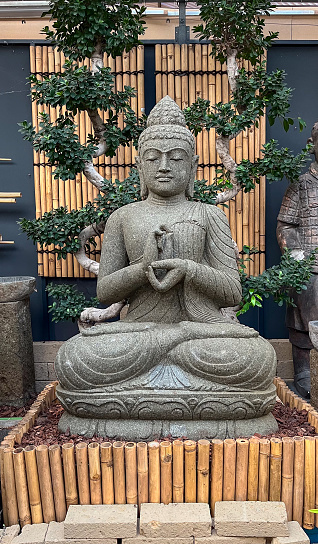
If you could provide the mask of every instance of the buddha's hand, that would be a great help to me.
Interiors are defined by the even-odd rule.
[[[147,275],[150,283],[155,290],[159,292],[166,292],[179,283],[183,280],[186,274],[187,270],[187,261],[177,258],[152,262],[148,269]],[[167,272],[162,280],[158,280],[155,274],[155,270],[159,269],[163,269]]]
[[[164,249],[166,254],[167,248],[171,249],[169,250],[168,255],[172,253],[172,233],[166,226],[160,226],[153,231],[149,233],[146,242],[143,255],[142,266],[144,271],[148,276],[148,268],[153,262],[157,262],[162,255]]]

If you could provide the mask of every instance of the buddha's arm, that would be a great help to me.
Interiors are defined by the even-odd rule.
[[[241,301],[242,295],[241,285],[236,261],[232,238],[228,222],[224,213],[217,207],[207,206],[207,231],[205,255],[205,263],[196,263],[192,261],[188,262],[188,270],[186,276],[186,281],[190,281],[194,287],[201,291],[209,298],[220,307],[231,307],[237,305]]]
[[[119,213],[115,211],[109,218],[107,222],[104,235],[101,259],[97,287],[97,296],[100,301],[105,304],[112,304],[127,298],[130,294],[143,285],[148,281],[141,263],[128,266],[128,261],[122,228],[121,214],[119,209]]]

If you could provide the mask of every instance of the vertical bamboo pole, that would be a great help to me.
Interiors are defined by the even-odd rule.
[[[304,502],[303,525],[304,529],[314,529],[314,514],[308,511],[315,507],[315,456],[315,437],[311,436],[306,436],[304,440],[305,444],[305,454],[304,477]]]
[[[270,449],[270,474],[269,497],[270,501],[281,501],[281,487],[282,465],[282,442],[280,438],[273,437],[270,441],[271,448]]]
[[[201,72],[202,68],[202,44],[195,44],[194,48],[195,64],[195,72]],[[202,164],[203,158],[203,135],[201,131],[196,138],[196,152],[199,157],[199,164]],[[196,73],[195,78],[195,95],[196,101],[198,98],[202,98],[202,77],[200,73]],[[197,175],[198,179],[203,179],[203,170],[202,166],[198,166]]]
[[[83,505],[87,505],[91,504],[90,497],[89,473],[88,468],[88,456],[87,445],[84,441],[77,444],[75,449],[76,453],[77,482],[78,486],[79,504]]]
[[[173,503],[184,503],[184,451],[183,442],[180,440],[174,440],[173,443]]]
[[[115,504],[125,504],[126,502],[125,470],[124,453],[124,443],[119,441],[113,443],[113,452],[114,474],[114,482],[115,500]]]
[[[181,108],[182,110],[187,107],[188,107],[189,103],[188,75],[187,73],[188,71],[188,45],[186,44],[182,44],[181,47],[181,68],[182,74],[181,79],[182,99],[182,103]]]
[[[131,77],[130,75],[131,86],[133,89],[137,89],[137,51],[135,46],[129,53],[130,57],[130,67]],[[138,100],[137,95],[131,98],[131,107],[138,117],[139,116],[138,111]],[[136,154],[136,149],[132,143],[130,144],[131,150],[131,160],[132,164],[134,163]],[[156,77],[156,83],[157,81],[157,75]]]
[[[264,176],[260,180],[260,202],[259,207],[260,215],[259,219],[260,225],[260,239],[259,248],[261,252],[260,255],[260,274],[265,270],[265,218],[266,196],[266,182]],[[265,117],[260,117],[260,139],[261,147],[266,141],[266,121]]]
[[[5,483],[7,502],[7,506],[8,522],[9,526],[14,525],[19,523],[18,506],[16,492],[15,477],[14,473],[13,458],[13,452],[12,448],[8,448],[4,450],[3,457],[4,469]]]
[[[192,440],[186,440],[184,443],[184,454],[185,476],[185,502],[188,503],[196,502],[196,442]]]
[[[161,482],[160,490],[161,494],[161,503],[168,504],[172,502],[172,444],[168,441],[164,441],[160,443],[160,460]]]
[[[160,503],[160,464],[159,447],[159,443],[155,441],[148,443],[149,467],[149,503]]]
[[[211,492],[210,496],[211,514],[214,518],[215,502],[222,501],[223,495],[223,465],[224,461],[223,456],[223,440],[213,439],[211,443]]]
[[[137,460],[138,482],[138,504],[139,508],[142,503],[148,503],[148,467],[147,442],[137,442]]]
[[[236,475],[235,498],[236,501],[247,501],[248,479],[248,468],[249,446],[249,441],[245,439],[236,439]]]
[[[293,438],[283,437],[282,440],[283,449],[282,470],[282,481],[281,500],[285,503],[287,512],[288,521],[290,521],[294,518],[292,517],[293,507],[293,475],[294,453],[294,442]]]
[[[264,502],[268,502],[269,490],[269,468],[270,446],[270,441],[267,439],[260,439],[259,462],[259,471],[258,494],[258,500]]]
[[[207,75],[208,67],[208,46],[203,44],[201,48],[202,64],[202,73],[203,71],[202,80],[202,98],[207,100],[209,98],[208,79],[208,73]],[[208,132],[205,128],[202,132],[202,155],[201,159],[204,165],[203,171],[203,175],[204,179],[209,180],[209,166],[207,166],[209,163],[209,136]]]
[[[302,525],[303,515],[304,486],[304,437],[294,437],[294,471],[293,494],[293,514],[292,519]]]
[[[28,524],[31,524],[31,515],[30,511],[28,491],[25,465],[23,448],[19,447],[13,451],[13,460],[14,472],[17,495],[17,501],[19,517],[19,522],[21,528]]]
[[[67,509],[72,504],[78,504],[78,496],[76,478],[74,447],[74,443],[66,443],[62,445],[62,450],[63,466],[65,487],[66,505]]]
[[[123,67],[123,88],[130,85],[130,57],[129,52],[124,51],[123,56],[122,54],[123,61],[122,59]],[[131,144],[124,147],[124,157],[125,169],[124,173],[125,177],[126,178],[129,174],[130,167],[128,165],[132,162],[131,149]]]
[[[136,447],[136,443],[132,442],[125,443],[125,456],[126,478],[126,492],[127,504],[137,504],[138,500],[137,477],[137,464]]]
[[[90,488],[91,504],[102,504],[101,474],[100,455],[100,448],[98,442],[93,442],[88,445],[89,474],[90,484]]]
[[[181,79],[180,75],[176,75],[180,72],[181,64],[181,47],[179,44],[175,44],[174,47],[174,65],[176,74],[175,76],[175,100],[179,107],[182,108],[182,98],[181,83]]]
[[[209,479],[210,449],[210,441],[202,439],[198,441],[198,448],[197,471],[197,502],[202,503],[209,503]]]
[[[156,89],[156,104],[160,101],[163,96],[162,91],[162,74],[160,73],[156,73],[155,81]],[[162,68],[161,67],[162,59],[161,50],[162,46],[160,44],[156,44],[155,47],[155,71],[157,72],[161,72]]]
[[[43,522],[42,508],[40,490],[37,467],[36,457],[35,450],[35,446],[26,446],[25,451],[25,458],[27,479],[31,513],[32,523],[34,524]]]
[[[144,81],[144,46],[140,44],[137,48],[137,68],[138,74],[137,74],[138,104],[138,116],[141,116],[145,111],[145,104]]]
[[[247,499],[250,501],[257,501],[258,497],[258,483],[259,461],[259,439],[252,437],[249,441],[249,451],[248,474],[248,482]]]
[[[235,440],[231,439],[224,439],[224,463],[223,486],[223,501],[231,501],[235,500],[235,491],[236,469],[236,444]]]
[[[167,75],[168,83],[168,94],[174,101],[175,97],[175,87],[174,85],[175,77],[173,73],[174,69],[174,44],[168,44],[167,47],[167,63],[168,77]]]
[[[161,68],[162,74],[161,78],[162,82],[162,97],[165,97],[168,93],[168,88],[167,67],[167,45],[162,45],[161,48]]]
[[[318,438],[316,435],[315,440],[315,470],[316,476],[318,473]],[[318,501],[318,483],[316,480],[315,493],[315,509],[317,509]],[[318,514],[315,514],[315,527],[318,527]]]
[[[215,57],[211,56],[212,50],[211,43],[208,47],[208,69],[209,73],[208,78],[209,91],[208,98],[212,107],[216,102],[216,79],[215,74],[212,73],[215,71]],[[209,179],[209,183],[212,184],[215,180],[215,169],[216,159],[215,136],[215,129],[211,129],[208,133],[209,139],[209,161],[212,166],[210,168]]]
[[[0,460],[1,482],[1,496],[2,500],[3,518],[4,525],[7,526],[9,525],[8,519],[7,500],[7,495],[5,486],[5,482],[4,463],[3,456],[5,448],[6,447],[2,446],[0,448]]]
[[[105,442],[100,445],[101,451],[101,460],[102,482],[102,488],[103,504],[114,504],[114,492],[113,465],[112,444],[109,442]]]
[[[40,445],[36,447],[36,456],[40,488],[43,513],[43,517],[44,523],[50,523],[51,521],[55,521],[55,514],[54,501],[50,469],[48,451],[48,445]]]
[[[195,65],[195,58],[194,45],[189,43],[188,48],[188,68],[190,73],[189,74],[189,105],[193,104],[194,103],[196,98],[195,91],[195,77],[194,73]]]
[[[66,510],[65,489],[61,456],[60,446],[56,444],[49,446],[49,453],[50,467],[52,483],[54,500],[56,520],[58,522],[64,521],[66,514]]]

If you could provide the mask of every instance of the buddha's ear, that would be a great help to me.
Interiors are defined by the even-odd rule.
[[[142,199],[143,199],[147,198],[148,194],[148,189],[146,184],[144,180],[140,158],[141,157],[137,156],[135,158],[135,163],[137,167],[138,172],[140,181],[140,195]]]
[[[186,190],[186,196],[191,197],[193,197],[194,191],[194,183],[196,176],[197,169],[198,165],[199,157],[198,155],[193,155],[190,176],[189,183]]]

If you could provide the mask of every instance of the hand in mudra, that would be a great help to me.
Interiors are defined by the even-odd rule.
[[[183,280],[186,274],[187,266],[186,261],[178,258],[171,258],[173,259],[168,259],[156,261],[152,262],[148,269],[147,275],[150,283],[155,290],[159,292],[166,292],[179,283]],[[167,272],[163,279],[159,280],[156,276],[154,271],[161,269],[166,270]]]

